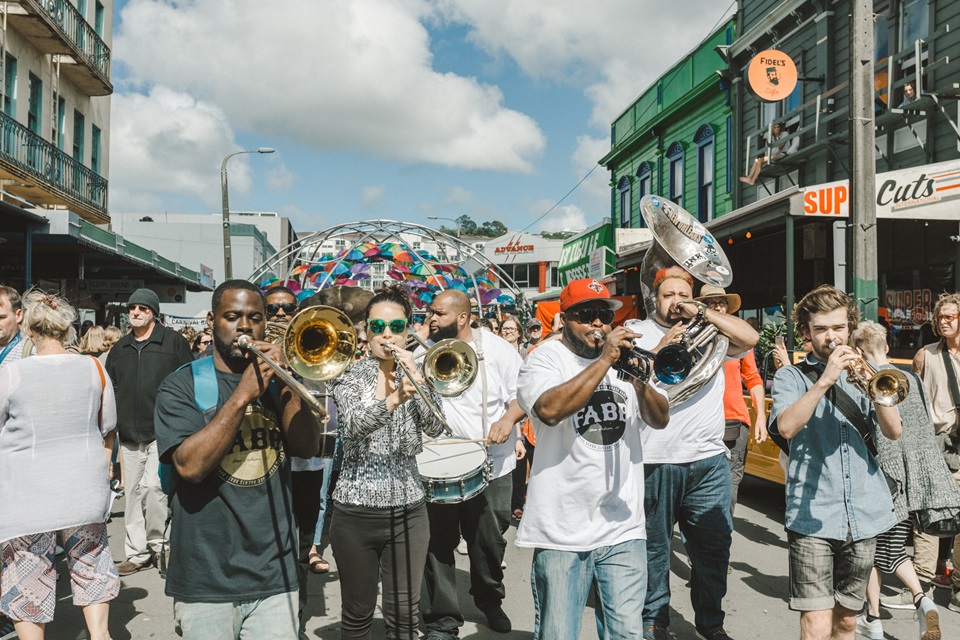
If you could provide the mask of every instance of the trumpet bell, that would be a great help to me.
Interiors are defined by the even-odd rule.
[[[658,379],[665,384],[676,384],[685,380],[694,366],[693,358],[687,349],[678,344],[672,344],[664,347],[659,351],[654,362],[654,370]]]
[[[901,371],[893,369],[882,369],[870,378],[867,388],[868,395],[875,404],[886,407],[891,407],[900,404],[909,394],[910,385],[909,378]]]
[[[290,368],[302,377],[311,380],[329,380],[339,375],[352,363],[356,347],[356,332],[348,317],[336,308],[323,306],[314,306],[300,311],[289,323],[283,336],[283,347],[284,355]]]
[[[423,366],[423,374],[425,379],[438,394],[445,397],[452,397],[460,394],[472,384],[478,372],[478,362],[476,354],[466,342],[454,339],[448,339],[438,342],[430,348],[425,356]]]

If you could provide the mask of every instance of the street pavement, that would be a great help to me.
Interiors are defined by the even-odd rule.
[[[788,579],[787,554],[783,525],[783,487],[747,476],[741,485],[736,513],[728,591],[725,601],[727,633],[738,640],[773,639],[799,638],[799,615],[787,609]],[[113,640],[146,639],[171,640],[177,638],[173,627],[172,600],[163,594],[163,583],[155,569],[124,577],[120,594],[110,607],[110,629]],[[466,622],[459,637],[466,639],[530,639],[534,618],[529,576],[532,552],[512,545],[515,529],[508,531],[505,610],[513,622],[514,632],[499,635],[486,627],[484,616],[474,607],[467,593],[469,578],[466,557],[458,555],[458,584]],[[328,575],[310,575],[307,633],[308,639],[339,640],[340,598],[336,566],[328,547],[324,554],[334,567]],[[675,536],[671,581],[673,594],[670,632],[678,640],[696,639],[688,587],[689,569],[679,541]],[[87,637],[80,610],[71,604],[68,579],[61,561],[56,618],[47,628],[47,638],[54,640],[77,640]],[[884,630],[888,639],[906,640],[920,637],[911,611],[882,611]],[[960,614],[948,611],[949,591],[938,589],[935,598],[940,609],[943,639],[960,638]],[[123,548],[122,501],[118,499],[109,529],[113,558],[120,561]],[[597,638],[592,601],[586,608],[579,638]],[[384,639],[383,621],[378,611],[373,638]],[[893,587],[885,584],[884,595],[893,594]]]

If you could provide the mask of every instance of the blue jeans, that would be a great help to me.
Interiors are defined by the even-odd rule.
[[[732,527],[730,511],[731,495],[731,477],[726,455],[719,454],[709,458],[685,464],[645,464],[645,506],[647,537],[648,578],[646,600],[643,609],[643,625],[667,628],[669,624],[671,540],[675,524],[679,522],[680,529],[691,564],[691,600],[695,614],[695,626],[698,631],[708,633],[723,627],[724,619],[722,600],[725,595]]]
[[[641,613],[641,603],[646,590],[646,572],[647,554],[645,540],[634,540],[586,552],[574,552],[540,549],[534,551],[531,579],[535,610],[534,640],[575,640],[579,637],[583,612],[591,587],[596,579],[596,614],[598,633],[600,640],[641,639],[643,630],[635,624]]]
[[[326,519],[328,515],[328,512],[332,511],[332,502],[330,495],[331,478],[333,474],[333,462],[329,461],[324,471],[320,497],[320,507],[313,537],[313,545],[319,547],[321,543]]]
[[[201,603],[174,601],[175,628],[177,635],[188,640],[289,640],[297,638],[298,632],[297,609],[298,592],[292,591],[257,600],[220,603]]]

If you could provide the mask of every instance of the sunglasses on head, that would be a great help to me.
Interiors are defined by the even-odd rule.
[[[277,314],[279,310],[283,310],[285,314],[292,315],[296,310],[298,306],[294,303],[286,303],[278,304],[270,303],[265,306],[266,311],[269,316],[272,316]]]
[[[597,308],[590,307],[566,313],[574,320],[584,324],[592,324],[598,317],[604,325],[608,325],[612,323],[615,317],[614,310],[607,308]]]
[[[382,335],[388,326],[392,334],[396,335],[405,333],[407,326],[407,319],[397,319],[387,322],[381,319],[368,319],[367,324],[369,330],[373,335]]]

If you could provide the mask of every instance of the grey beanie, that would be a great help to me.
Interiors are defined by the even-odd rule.
[[[155,315],[159,315],[159,297],[154,291],[144,288],[139,288],[130,297],[127,303],[128,307],[137,304],[145,306],[151,309]]]

